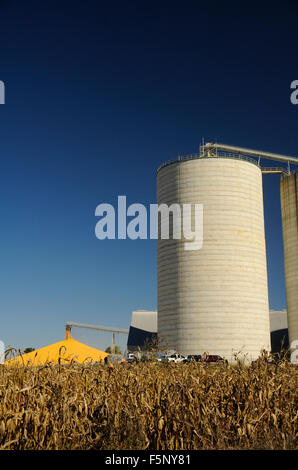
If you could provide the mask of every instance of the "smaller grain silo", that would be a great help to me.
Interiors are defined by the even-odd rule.
[[[290,346],[293,341],[298,341],[298,173],[282,177],[280,185],[281,193],[282,225],[283,229],[284,255],[284,264],[287,304],[288,325],[289,337]]]

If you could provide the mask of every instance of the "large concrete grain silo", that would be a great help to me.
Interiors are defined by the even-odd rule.
[[[284,250],[284,264],[286,289],[288,324],[289,340],[290,346],[293,341],[298,341],[298,173],[281,178],[281,197],[282,219]]]
[[[158,333],[160,341],[168,348],[186,354],[198,354],[207,352],[224,356],[231,360],[234,354],[240,352],[250,359],[258,357],[262,349],[270,350],[270,334],[267,277],[262,184],[262,175],[258,162],[247,158],[238,158],[230,154],[220,157],[217,153],[213,156],[201,155],[195,158],[183,159],[161,166],[157,175],[157,204],[203,204],[203,245],[200,250],[189,251],[184,249],[184,239],[158,239]]]

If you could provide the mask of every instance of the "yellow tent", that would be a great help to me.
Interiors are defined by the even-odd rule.
[[[51,362],[56,364],[60,361],[61,364],[66,364],[71,362],[71,361],[79,363],[102,362],[108,354],[102,351],[79,342],[70,337],[64,340],[25,354],[6,360],[5,364],[9,366],[12,365],[42,365],[48,362]]]

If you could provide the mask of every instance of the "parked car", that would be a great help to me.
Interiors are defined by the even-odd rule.
[[[204,357],[203,360],[204,363],[215,363],[220,364],[228,363],[228,361],[220,356],[218,355],[208,355]]]
[[[173,349],[172,351],[163,351],[158,353],[156,359],[157,362],[168,362],[167,359],[169,357],[174,353]]]
[[[202,358],[202,356],[200,355],[188,355],[186,359],[183,361],[184,363],[197,362],[201,362]]]
[[[185,358],[186,360],[185,356],[182,355],[178,353],[174,353],[169,356],[166,357],[166,362],[172,362],[177,363],[184,362]]]

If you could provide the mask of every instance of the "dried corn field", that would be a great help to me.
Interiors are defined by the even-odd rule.
[[[59,367],[48,364],[38,368],[9,368],[2,366],[0,370],[0,449],[150,449],[188,450],[193,449],[292,449],[296,448],[297,428],[297,368],[284,360],[273,366],[262,362],[256,366],[246,367],[240,363],[234,366],[205,366],[201,364],[163,364],[157,363],[121,364],[110,367],[103,365],[85,365],[71,364]]]

